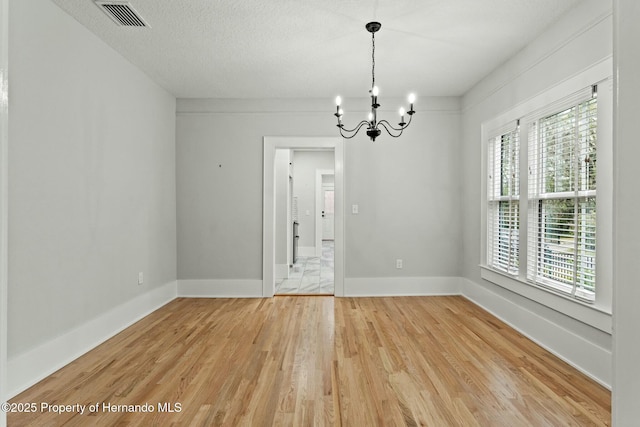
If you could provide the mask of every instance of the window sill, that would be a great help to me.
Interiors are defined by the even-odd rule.
[[[588,303],[554,292],[550,289],[541,287],[493,269],[485,265],[480,265],[482,278],[492,283],[575,319],[602,331],[611,334],[612,332],[612,319],[611,310],[603,307],[598,306],[597,301],[593,303]]]

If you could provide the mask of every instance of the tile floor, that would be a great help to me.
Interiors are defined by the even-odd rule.
[[[325,294],[334,295],[334,241],[323,241],[322,253],[322,257],[299,257],[294,265],[290,270],[289,279],[276,279],[276,287],[275,294]]]

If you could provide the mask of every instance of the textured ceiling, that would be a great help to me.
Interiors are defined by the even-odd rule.
[[[363,26],[374,19],[382,23],[382,29],[376,35],[376,82],[380,87],[381,95],[403,96],[411,90],[422,96],[455,96],[463,94],[492,70],[518,51],[580,0],[128,0],[152,28],[120,28],[90,0],[52,0],[81,23],[175,96],[183,98],[331,98],[337,94],[349,97],[366,96],[371,80],[371,36]]]

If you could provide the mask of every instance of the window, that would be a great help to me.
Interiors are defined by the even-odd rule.
[[[494,137],[490,138],[488,146],[489,175],[487,192],[488,196],[488,257],[487,262],[489,266],[513,275],[517,275],[519,262],[519,133],[517,125],[513,130]]]
[[[594,97],[529,123],[528,144],[529,175],[528,180],[528,226],[527,235],[528,245],[527,280],[582,299],[593,301],[596,289],[595,277],[596,255],[596,161],[597,125],[597,98]]]
[[[480,277],[486,281],[610,334],[613,293],[613,219],[614,179],[612,138],[613,134],[613,105],[612,62],[608,60],[588,68],[526,99],[514,103],[511,108],[482,123],[480,140],[482,148],[481,218]]]
[[[494,271],[538,288],[590,303],[596,300],[596,208],[598,121],[598,100],[595,86],[584,89],[550,104],[542,105],[531,113],[487,133],[486,218],[486,265]],[[527,166],[525,173],[520,173],[521,158],[523,167]]]

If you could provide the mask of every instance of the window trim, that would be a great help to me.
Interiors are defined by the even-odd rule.
[[[483,122],[481,126],[481,228],[481,239],[480,268],[481,278],[533,301],[565,314],[605,332],[611,333],[612,291],[612,219],[613,171],[611,147],[612,131],[612,58],[607,58],[522,102],[491,120]],[[597,227],[598,231],[597,249],[598,253],[596,273],[598,286],[594,303],[580,300],[569,295],[554,291],[552,286],[543,286],[527,280],[527,224],[520,222],[520,264],[519,274],[515,276],[493,268],[487,265],[488,243],[488,160],[488,140],[521,119],[520,134],[521,147],[520,156],[520,174],[528,168],[527,127],[533,116],[537,119],[543,116],[545,112],[551,113],[562,104],[570,103],[571,96],[591,88],[595,84],[599,86],[599,120],[598,139],[606,142],[603,153],[599,144],[598,151],[599,172],[598,177]],[[520,212],[524,212],[524,216],[528,216],[528,188],[526,179],[520,179]],[[611,116],[601,128],[600,114]],[[600,215],[600,209],[606,210],[607,215]],[[610,165],[606,168],[602,167],[605,163]]]
[[[607,333],[612,333],[612,319],[611,312],[602,307],[573,298],[563,293],[555,292],[551,289],[512,276],[508,276],[502,272],[491,268],[485,265],[479,265],[481,272],[481,278],[530,300],[534,301],[556,311],[564,314]]]

